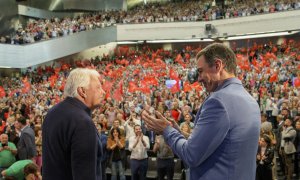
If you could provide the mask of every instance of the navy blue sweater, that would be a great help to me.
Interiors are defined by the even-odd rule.
[[[42,127],[42,143],[43,171],[42,175],[44,180],[101,180],[101,162],[102,150],[100,138],[96,128],[91,118],[91,113],[89,108],[82,102],[75,98],[67,97],[67,98],[49,110]]]

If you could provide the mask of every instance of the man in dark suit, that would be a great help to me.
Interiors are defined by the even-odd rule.
[[[26,124],[26,118],[24,117],[19,117],[21,118],[17,119],[17,123],[21,130],[20,139],[17,145],[18,153],[18,157],[20,160],[31,159],[35,157],[37,153],[36,149],[35,138],[35,134],[33,130],[30,126]]]
[[[96,128],[91,118],[91,111],[99,105],[105,96],[105,94],[101,86],[99,73],[95,70],[80,68],[72,70],[66,82],[64,93],[66,99],[59,103],[49,110],[42,127],[43,132],[42,136],[43,166],[43,180],[69,180],[73,179],[80,180],[98,180],[102,179],[101,166],[101,159],[102,153],[101,140]]]

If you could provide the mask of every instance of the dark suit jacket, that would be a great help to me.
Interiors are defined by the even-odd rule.
[[[42,129],[43,137],[42,142],[43,174],[43,180],[69,180],[73,179],[80,180],[101,180],[101,160],[102,152],[101,141],[96,128],[91,118],[91,113],[89,108],[82,102],[75,98],[67,97],[65,100],[51,108],[46,116]]]
[[[20,139],[17,145],[18,152],[18,156],[20,160],[30,159],[36,156],[37,154],[35,142],[35,134],[33,130],[33,129],[28,126],[27,126],[22,130],[21,134]]]

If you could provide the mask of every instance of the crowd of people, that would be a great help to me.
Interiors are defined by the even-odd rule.
[[[280,1],[276,0],[270,1],[228,1],[224,7],[214,4],[210,1],[196,1],[191,1],[158,3],[152,3],[140,5],[126,11],[121,10],[103,11],[71,18],[72,17],[45,19],[30,19],[23,25],[20,24],[12,35],[1,35],[0,39],[0,43],[15,44],[21,44],[32,43],[37,41],[60,37],[83,31],[92,30],[97,28],[101,28],[117,24],[146,23],[173,22],[204,21],[208,21],[220,19],[226,19],[261,14],[285,11],[292,10],[296,10],[300,8],[300,2],[296,0],[288,1]]]
[[[174,173],[174,160],[176,156],[166,144],[161,136],[156,136],[152,131],[148,131],[139,113],[147,104],[151,106],[150,112],[156,110],[160,112],[178,127],[187,139],[193,130],[195,115],[208,94],[198,81],[192,84],[188,81],[188,70],[192,68],[195,61],[194,57],[203,47],[197,47],[187,46],[180,50],[172,50],[155,49],[145,46],[140,51],[124,46],[119,46],[113,54],[88,60],[78,60],[71,63],[61,62],[55,62],[53,66],[39,67],[35,69],[29,68],[27,72],[17,77],[0,77],[0,115],[1,121],[0,132],[1,136],[0,151],[0,167],[3,176],[7,177],[11,176],[20,179],[31,176],[40,177],[42,147],[42,123],[48,110],[63,99],[63,91],[66,79],[71,69],[77,67],[95,68],[100,74],[102,86],[106,93],[106,97],[101,106],[92,112],[92,118],[101,136],[105,154],[103,160],[103,173],[108,166],[114,179],[118,174],[123,180],[126,161],[126,151],[130,152],[130,158],[146,159],[152,151],[157,154],[158,160],[161,164],[157,167],[158,177],[168,176],[172,177]],[[279,156],[282,174],[291,180],[294,173],[299,176],[298,157],[300,150],[300,118],[299,92],[300,82],[299,71],[300,67],[299,42],[292,40],[287,40],[278,45],[272,43],[260,44],[253,43],[251,47],[238,47],[234,44],[230,45],[236,53],[238,67],[237,76],[243,83],[251,95],[257,100],[261,110],[261,135],[257,157],[257,179],[277,178],[275,154]],[[137,176],[141,174],[146,177],[148,160],[138,166],[132,165],[131,167],[143,172],[131,175]],[[138,152],[134,147],[139,146]],[[182,169],[189,169],[184,165]]]

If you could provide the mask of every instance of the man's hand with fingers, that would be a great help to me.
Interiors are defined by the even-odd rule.
[[[146,126],[148,130],[152,130],[157,133],[160,134],[162,134],[165,128],[170,124],[166,118],[160,113],[157,111],[155,111],[155,113],[156,117],[152,116],[150,112],[148,110],[144,110],[141,115],[146,124]]]

